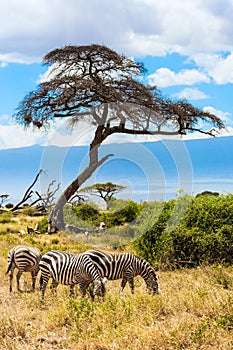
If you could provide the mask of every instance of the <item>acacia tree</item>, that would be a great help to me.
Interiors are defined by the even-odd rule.
[[[175,135],[195,131],[212,134],[212,131],[203,131],[199,125],[199,121],[207,122],[213,127],[220,128],[224,127],[222,121],[214,115],[203,111],[184,101],[173,101],[163,98],[156,87],[149,87],[142,82],[141,75],[145,73],[144,65],[117,53],[106,46],[93,44],[85,46],[67,46],[53,50],[44,56],[43,61],[50,69],[50,75],[48,80],[39,84],[36,90],[27,94],[18,107],[13,117],[20,123],[26,126],[33,125],[38,128],[49,127],[51,121],[61,118],[69,118],[71,127],[80,121],[85,121],[95,126],[95,132],[89,150],[89,162],[87,166],[72,182],[58,199],[48,218],[49,233],[66,228],[63,216],[63,207],[67,202],[100,165],[104,163],[112,154],[108,154],[99,159],[99,147],[106,138],[115,133],[142,135],[146,134],[153,135],[163,134],[168,135]]]
[[[106,204],[106,208],[108,211],[109,207],[109,204],[114,195],[118,193],[122,190],[126,188],[127,187],[117,184],[115,184],[111,182],[106,182],[108,183],[98,183],[82,188],[81,192],[87,192],[91,194],[91,195],[95,195],[98,196],[104,200]]]
[[[1,194],[0,197],[0,208],[1,208],[4,202],[8,199],[9,195],[7,194]]]

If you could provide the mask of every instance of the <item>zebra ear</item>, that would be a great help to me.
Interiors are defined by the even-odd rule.
[[[105,277],[104,276],[102,283],[103,281],[104,286],[107,282],[109,280]]]

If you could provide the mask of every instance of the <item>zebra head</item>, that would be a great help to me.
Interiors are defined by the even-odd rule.
[[[150,293],[157,294],[159,293],[159,289],[157,279],[157,277],[154,271],[153,272],[152,268],[146,280],[146,282],[147,288]]]
[[[106,292],[106,288],[105,285],[107,281],[107,279],[105,278],[102,280],[97,280],[93,282],[94,286],[94,295],[101,296],[103,299],[104,297]]]

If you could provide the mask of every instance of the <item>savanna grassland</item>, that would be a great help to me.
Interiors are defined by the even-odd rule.
[[[47,287],[44,306],[41,303],[38,279],[35,293],[18,293],[16,289],[16,282],[14,277],[13,293],[9,294],[9,287],[8,278],[5,274],[7,266],[7,252],[14,246],[20,244],[37,246],[43,253],[52,249],[61,249],[76,253],[84,251],[91,246],[84,243],[78,243],[62,233],[52,235],[42,234],[22,235],[16,232],[23,227],[34,225],[37,219],[25,216],[19,216],[9,223],[0,223],[0,238],[0,349],[25,350],[43,349],[92,350],[116,350],[120,349],[145,350],[179,350],[183,349],[196,350],[228,350],[233,349],[233,267],[203,266],[191,269],[157,270],[160,290],[160,294],[153,296],[147,293],[144,282],[140,277],[135,279],[135,294],[131,295],[128,284],[123,293],[119,294],[120,281],[108,281],[105,301],[97,300],[93,303],[88,295],[81,300],[78,289],[76,298],[69,299],[69,287],[60,285],[55,296]],[[27,291],[30,287],[30,274],[26,273],[21,278],[21,285]]]

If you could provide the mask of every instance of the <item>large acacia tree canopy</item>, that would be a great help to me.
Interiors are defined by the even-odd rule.
[[[48,126],[56,118],[70,118],[72,125],[78,121],[85,120],[94,125],[101,126],[102,130],[101,142],[109,135],[117,132],[135,134],[158,134],[183,133],[197,131],[211,133],[211,131],[203,131],[199,125],[200,120],[209,123],[210,127],[223,128],[223,123],[217,116],[201,110],[184,101],[173,101],[163,98],[160,92],[154,87],[150,87],[142,83],[142,75],[146,72],[144,65],[117,53],[105,46],[92,44],[84,46],[65,46],[64,48],[56,49],[46,54],[43,60],[44,64],[48,66],[50,74],[47,80],[38,85],[37,89],[31,92],[25,97],[16,110],[14,117],[18,122],[26,126],[33,125],[39,128]]]

